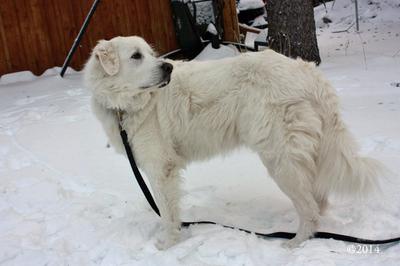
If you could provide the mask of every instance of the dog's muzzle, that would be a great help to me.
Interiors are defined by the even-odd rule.
[[[171,79],[171,74],[173,69],[173,65],[169,63],[164,62],[161,66],[161,68],[163,72],[163,82],[157,87],[159,88],[166,87],[164,86],[168,85]]]
[[[140,87],[141,89],[145,89],[153,87],[161,88],[164,87],[169,84],[169,83],[171,79],[171,74],[173,69],[173,65],[169,63],[164,62],[159,66],[162,78],[161,80],[156,83],[155,83],[145,86]]]

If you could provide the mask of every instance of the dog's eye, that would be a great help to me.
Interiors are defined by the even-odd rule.
[[[140,60],[142,58],[142,54],[138,52],[134,52],[136,53],[132,54],[131,58],[136,60]]]

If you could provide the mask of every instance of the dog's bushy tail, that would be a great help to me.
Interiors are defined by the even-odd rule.
[[[385,168],[383,164],[376,160],[368,157],[363,157],[358,154],[359,150],[358,146],[353,137],[347,129],[337,112],[330,109],[332,113],[326,117],[319,151],[319,155],[317,164],[318,172],[315,187],[315,192],[319,195],[325,197],[332,192],[341,196],[352,196],[363,197],[372,193],[380,192],[380,184],[379,180],[385,172]]]

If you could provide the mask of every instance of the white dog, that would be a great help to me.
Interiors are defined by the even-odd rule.
[[[125,153],[120,138],[116,110],[123,111],[123,125],[129,136],[129,141],[138,164],[148,177],[161,213],[166,235],[159,244],[165,248],[179,241],[180,220],[179,216],[180,180],[179,171],[192,161],[209,159],[214,155],[228,152],[244,144],[257,153],[271,176],[282,190],[291,200],[299,215],[299,225],[296,237],[286,243],[286,247],[294,247],[311,237],[316,228],[319,217],[327,203],[327,198],[330,192],[345,194],[365,193],[377,187],[376,178],[380,165],[377,161],[357,155],[357,146],[341,119],[336,92],[312,64],[299,60],[293,60],[268,49],[262,52],[242,54],[236,57],[206,62],[167,62],[155,57],[151,48],[141,37],[117,37],[109,41],[101,40],[95,48],[85,68],[85,82],[93,94],[92,109],[103,125],[111,144],[120,152]]]

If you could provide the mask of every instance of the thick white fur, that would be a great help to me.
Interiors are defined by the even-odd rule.
[[[160,209],[166,233],[161,246],[167,247],[178,241],[180,220],[179,216],[180,180],[179,172],[189,163],[196,160],[206,160],[217,154],[226,153],[242,145],[246,146],[256,152],[280,188],[291,200],[299,215],[299,227],[295,238],[287,242],[286,246],[295,246],[312,236],[321,213],[325,207],[329,193],[333,191],[344,194],[358,194],[367,192],[377,187],[376,176],[380,166],[377,161],[357,155],[357,146],[340,117],[337,94],[312,63],[290,59],[268,49],[262,52],[243,54],[237,57],[214,61],[198,62],[171,62],[174,66],[171,82],[164,88],[152,87],[144,90],[139,87],[161,82],[160,64],[164,62],[154,57],[151,49],[145,41],[138,37],[118,37],[108,41],[101,41],[96,47],[85,68],[85,82],[93,94],[93,111],[102,123],[111,143],[118,151],[123,152],[115,110],[124,110],[123,126],[129,134],[129,140],[139,166],[149,179]],[[118,72],[109,74],[99,61],[98,49],[103,50],[110,49],[112,55],[117,56]],[[129,58],[136,50],[143,54],[141,61]]]

